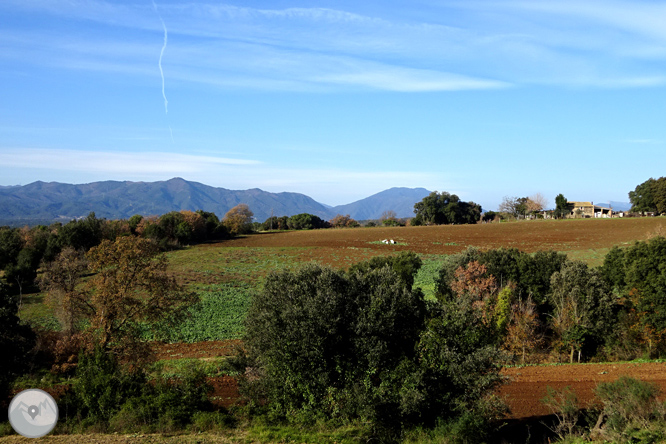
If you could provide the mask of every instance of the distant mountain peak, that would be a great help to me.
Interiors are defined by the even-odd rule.
[[[80,218],[94,211],[98,217],[110,219],[126,219],[135,214],[150,215],[160,215],[172,211],[189,210],[194,211],[200,209],[213,212],[222,218],[229,209],[241,203],[247,204],[255,215],[255,221],[263,222],[272,214],[277,216],[310,213],[329,221],[337,214],[348,214],[356,220],[378,219],[384,211],[393,210],[400,217],[412,217],[414,204],[430,193],[422,188],[394,187],[353,203],[332,207],[322,204],[303,194],[288,192],[273,193],[254,188],[247,190],[231,190],[213,187],[197,182],[190,182],[178,176],[168,180],[155,182],[105,181],[78,185],[37,181],[24,186],[0,187],[0,214],[4,222],[14,220],[46,222],[56,220]]]

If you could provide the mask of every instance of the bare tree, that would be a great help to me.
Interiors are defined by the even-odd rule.
[[[51,262],[44,265],[44,272],[40,280],[40,286],[47,294],[46,300],[60,322],[66,335],[72,336],[77,322],[84,318],[91,308],[88,302],[89,295],[80,285],[82,275],[87,269],[87,262],[82,252],[76,250],[71,247],[67,247]]]
[[[529,197],[526,202],[527,212],[530,213],[535,213],[540,211],[544,209],[547,204],[547,200],[541,193],[537,192],[537,193]]]

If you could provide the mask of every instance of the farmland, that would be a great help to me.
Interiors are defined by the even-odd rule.
[[[566,253],[570,258],[581,260],[592,266],[601,266],[604,257],[613,246],[627,246],[666,230],[666,221],[661,218],[629,218],[622,219],[550,220],[470,225],[452,225],[409,227],[383,227],[259,233],[224,241],[200,244],[169,252],[170,271],[189,289],[199,294],[201,302],[178,330],[172,330],[162,339],[172,342],[193,342],[215,340],[238,339],[242,334],[242,320],[252,294],[261,288],[264,277],[271,272],[286,269],[292,270],[312,262],[345,269],[351,265],[375,256],[389,255],[404,251],[413,251],[421,257],[424,263],[416,278],[416,285],[422,288],[428,298],[434,294],[434,279],[445,256],[457,253],[469,247],[488,249],[501,247],[518,249],[530,253],[542,250],[554,250]],[[42,294],[32,294],[25,297],[22,313],[24,319],[53,328],[56,324],[48,308],[44,306]],[[382,244],[383,238],[396,240],[396,245]]]
[[[594,266],[602,265],[605,254],[614,246],[626,246],[664,232],[666,221],[662,217],[605,220],[524,221],[511,223],[444,226],[338,229],[259,233],[224,241],[199,244],[168,252],[169,269],[186,288],[198,294],[201,300],[191,311],[191,316],[177,328],[164,332],[154,347],[159,371],[178,372],[178,362],[194,361],[205,367],[214,388],[212,399],[216,405],[229,407],[238,393],[233,379],[219,372],[220,364],[233,353],[233,347],[243,335],[243,321],[253,294],[262,289],[264,278],[271,272],[287,269],[294,270],[312,262],[342,269],[369,258],[409,251],[417,253],[423,261],[423,266],[416,277],[415,285],[424,289],[427,297],[434,297],[434,279],[447,255],[457,253],[469,247],[484,249],[504,247],[515,248],[531,253],[541,250],[556,250]],[[560,366],[544,366],[506,369],[505,374],[513,381],[500,391],[512,409],[514,419],[548,413],[539,401],[545,393],[545,386],[563,387],[571,384],[579,390],[582,402],[589,402],[595,382],[626,374],[645,376],[662,386],[666,386],[666,373],[663,364],[595,364]],[[54,325],[54,320],[39,293],[25,296],[22,318],[43,325]],[[397,241],[394,245],[381,243],[384,238]]]

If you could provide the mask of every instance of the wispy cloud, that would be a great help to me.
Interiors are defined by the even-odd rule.
[[[215,3],[170,3],[160,6],[160,15],[169,22],[170,43],[169,72],[180,82],[204,83],[225,88],[318,91],[349,88],[409,92],[484,89],[524,84],[551,84],[613,88],[649,87],[666,83],[666,74],[663,68],[666,57],[666,29],[663,25],[666,6],[650,2],[594,1],[578,2],[564,1],[437,2],[432,17],[403,17],[393,5],[382,6],[380,18],[351,10],[316,8],[266,9]],[[148,5],[123,5],[100,1],[35,0],[31,1],[5,0],[0,9],[15,9],[57,15],[65,19],[101,23],[113,32],[99,33],[94,26],[88,27],[90,35],[83,39],[80,34],[67,38],[44,39],[41,31],[15,29],[7,33],[23,33],[29,41],[11,57],[23,57],[31,63],[48,63],[71,69],[92,69],[146,76],[144,63],[137,53],[146,53],[147,33],[158,30]],[[123,36],[122,28],[138,30],[132,41]]]
[[[156,4],[153,0],[152,3],[153,7],[159,18],[163,28],[164,34],[164,38],[163,45],[160,52],[158,63],[160,73],[162,82],[162,94],[164,101],[165,113],[169,114],[168,113],[168,101],[165,92],[165,83],[164,74],[162,66],[162,62],[163,56],[167,46],[168,34],[166,26],[157,8]]]
[[[194,173],[211,170],[223,166],[236,166],[259,165],[259,161],[248,159],[241,159],[158,152],[110,152],[57,149],[22,148],[4,148],[0,153],[0,163],[5,167],[29,169],[57,170],[75,172],[90,172],[111,173],[120,175],[142,173],[148,175],[157,173],[162,174]]]

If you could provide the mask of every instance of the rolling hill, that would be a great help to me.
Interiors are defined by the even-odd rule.
[[[272,214],[277,216],[310,213],[327,220],[338,214],[348,214],[358,220],[379,218],[384,210],[394,210],[400,218],[413,216],[413,205],[429,193],[426,189],[393,188],[350,204],[333,207],[322,204],[303,194],[286,192],[272,193],[258,189],[234,190],[213,187],[179,178],[165,181],[151,182],[107,181],[76,185],[53,182],[36,182],[23,186],[10,186],[0,187],[0,220],[4,223],[41,223],[57,220],[65,221],[85,216],[91,212],[102,218],[113,219],[128,218],[135,214],[148,215],[160,215],[172,211],[201,209],[212,212],[221,217],[231,208],[240,203],[247,204],[254,213],[256,221],[264,221]]]

